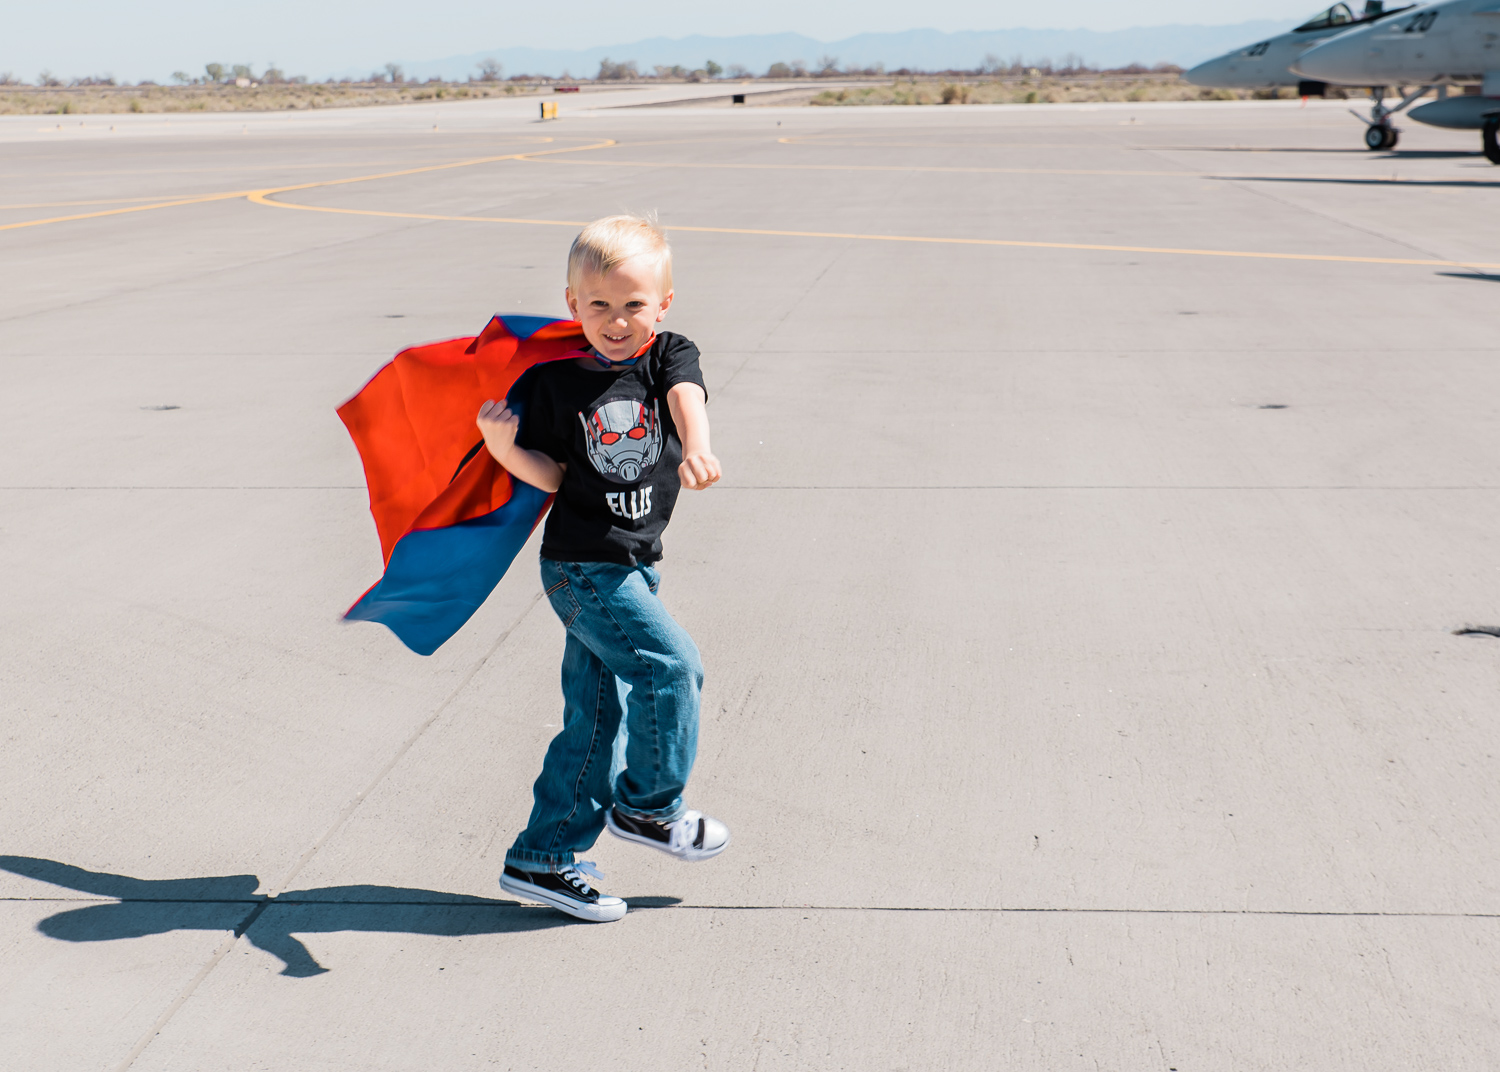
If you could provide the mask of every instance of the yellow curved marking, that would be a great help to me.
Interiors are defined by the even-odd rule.
[[[242,190],[193,196],[141,205],[26,221],[0,225],[2,231],[147,211],[178,206],[244,198],[264,204],[277,204],[264,200],[264,195],[326,186],[339,185],[466,167],[520,158],[524,154],[512,153],[369,175],[313,182],[259,190]],[[582,151],[608,147],[616,144],[611,138],[589,145],[548,150],[533,151],[533,155]]]
[[[892,235],[768,229],[666,225],[665,230],[697,233],[828,239],[859,241],[1115,252],[1166,255],[1389,265],[1463,268],[1489,270],[1500,269],[1500,264],[1462,261],[1199,249],[972,238]],[[281,208],[352,215],[449,222],[471,222],[545,226],[583,227],[587,221],[449,215],[312,206],[269,200],[267,196],[281,191],[267,190],[248,195],[251,202]]]

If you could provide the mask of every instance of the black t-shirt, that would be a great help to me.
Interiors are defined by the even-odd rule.
[[[556,561],[607,562],[630,565],[655,562],[662,557],[661,535],[669,520],[681,485],[677,471],[683,450],[667,401],[667,393],[675,384],[688,382],[703,386],[697,346],[674,333],[661,333],[634,365],[615,370],[581,368],[574,360],[553,361],[529,371],[510,393],[510,405],[520,404],[521,422],[516,444],[566,464],[565,475],[545,524],[541,556]]]

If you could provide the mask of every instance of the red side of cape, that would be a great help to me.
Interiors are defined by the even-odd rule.
[[[483,401],[503,399],[523,372],[538,364],[572,355],[588,346],[577,321],[551,321],[523,338],[496,315],[479,336],[454,339],[403,350],[338,411],[361,455],[384,562],[388,564],[397,542],[410,531],[446,527],[489,514],[511,500],[512,478],[486,451],[475,421]]]

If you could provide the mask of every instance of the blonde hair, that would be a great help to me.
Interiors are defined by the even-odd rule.
[[[582,275],[587,272],[603,276],[628,259],[643,258],[655,266],[663,297],[672,290],[672,254],[666,237],[653,215],[649,217],[624,214],[601,218],[588,224],[575,239],[570,249],[567,267],[567,284],[576,294]]]

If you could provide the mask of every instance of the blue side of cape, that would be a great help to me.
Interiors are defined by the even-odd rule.
[[[559,322],[557,318],[517,314],[512,315],[500,315],[500,318],[509,332],[520,339],[527,339],[538,330],[550,324]]]
[[[549,494],[515,479],[511,498],[505,505],[487,515],[444,528],[409,532],[397,542],[382,579],[348,611],[345,618],[383,623],[412,651],[428,656],[462,627],[492,591],[530,536]]]

